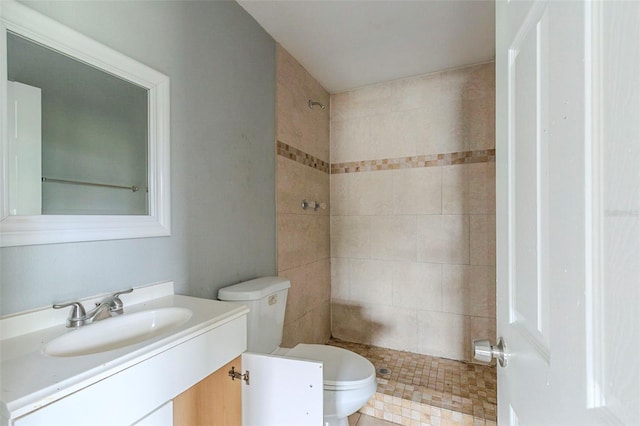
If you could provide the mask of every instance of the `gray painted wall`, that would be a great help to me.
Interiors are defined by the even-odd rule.
[[[0,313],[4,315],[61,301],[164,280],[175,280],[178,293],[201,297],[215,297],[218,288],[249,278],[275,273],[275,164],[274,133],[275,111],[275,42],[236,2],[209,1],[197,2],[125,2],[76,1],[72,2],[24,2],[29,6],[171,77],[172,236],[166,237],[4,248],[0,253],[1,302]]]

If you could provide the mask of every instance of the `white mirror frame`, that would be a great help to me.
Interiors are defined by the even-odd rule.
[[[0,70],[0,128],[1,148],[0,175],[2,179],[0,186],[0,247],[73,242],[166,236],[170,235],[170,92],[168,77],[41,14],[12,0],[1,0],[0,5]],[[149,215],[49,215],[9,216],[8,147],[7,120],[7,30],[15,33],[121,78],[148,89],[149,128],[148,165]]]

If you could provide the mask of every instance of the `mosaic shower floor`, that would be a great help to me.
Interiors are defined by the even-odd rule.
[[[404,425],[483,425],[496,426],[497,387],[496,370],[495,366],[485,366],[378,347],[332,339],[328,344],[345,348],[362,355],[373,363],[377,371],[378,389],[374,396],[360,412],[366,415]]]

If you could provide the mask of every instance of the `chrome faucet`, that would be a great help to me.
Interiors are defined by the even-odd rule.
[[[77,301],[53,305],[54,310],[71,306],[72,308],[65,325],[70,328],[74,328],[90,324],[94,322],[124,313],[123,303],[119,296],[122,294],[130,293],[134,290],[132,288],[126,290],[120,291],[106,297],[96,304],[96,307],[87,313],[83,305]]]

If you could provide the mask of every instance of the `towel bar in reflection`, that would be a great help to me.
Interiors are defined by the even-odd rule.
[[[45,177],[41,177],[42,182],[46,182],[57,183],[78,185],[93,186],[109,188],[124,189],[129,190],[133,192],[137,192],[141,189],[136,186],[127,186],[107,184],[88,182],[69,180],[57,179]]]

